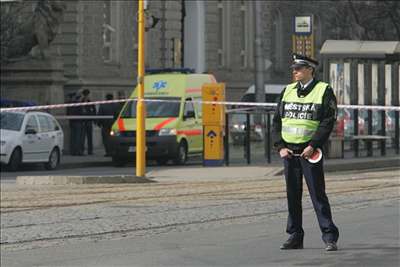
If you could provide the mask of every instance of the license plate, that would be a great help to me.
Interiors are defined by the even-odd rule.
[[[136,147],[135,146],[131,146],[128,148],[128,152],[136,152]]]

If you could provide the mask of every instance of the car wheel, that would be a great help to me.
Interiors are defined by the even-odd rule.
[[[119,157],[113,156],[112,157],[113,166],[118,167],[122,167],[128,162],[124,159]]]
[[[56,169],[59,165],[60,161],[60,153],[58,149],[59,148],[53,148],[53,149],[50,154],[49,159],[49,161],[44,165],[46,170],[52,170]]]
[[[174,163],[177,165],[184,165],[186,163],[188,155],[188,151],[186,143],[187,142],[181,141],[178,147],[178,149],[176,157],[174,160]]]
[[[22,152],[20,148],[18,147],[14,149],[11,155],[10,160],[7,167],[11,171],[17,171],[22,162]]]
[[[156,159],[156,161],[158,165],[166,165],[168,163],[169,159],[165,158],[160,158]]]

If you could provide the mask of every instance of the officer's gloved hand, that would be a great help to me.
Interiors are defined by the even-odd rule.
[[[314,151],[314,148],[311,146],[307,146],[303,151],[300,156],[306,159],[310,158]]]
[[[283,158],[288,158],[290,159],[292,157],[293,151],[287,148],[283,148],[279,150],[280,157]]]

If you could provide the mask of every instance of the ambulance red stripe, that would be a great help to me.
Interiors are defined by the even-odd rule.
[[[152,129],[156,130],[160,130],[161,129],[168,124],[173,121],[177,119],[175,118],[170,118],[166,120],[157,125]]]
[[[119,131],[126,131],[126,130],[123,119],[119,118],[117,122],[118,123],[118,127]]]
[[[196,130],[183,130],[177,131],[177,134],[180,135],[192,136],[201,135],[203,134],[203,131],[199,129],[194,129]]]
[[[188,88],[187,90],[186,88],[186,93],[190,93],[201,92],[201,88]]]

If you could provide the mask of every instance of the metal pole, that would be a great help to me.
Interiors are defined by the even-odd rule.
[[[229,153],[229,113],[226,112],[225,115],[225,139],[224,137],[225,143],[224,145],[225,149],[225,162],[226,166],[229,166],[230,162]]]
[[[397,62],[393,64],[392,65],[391,70],[392,90],[392,102],[391,104],[395,106],[399,106],[399,87],[400,89],[399,82],[399,63]],[[400,134],[399,111],[395,111],[395,127],[394,146],[396,154],[399,154],[400,150]]]
[[[250,141],[251,136],[250,131],[250,113],[246,113],[246,135],[245,148],[245,152],[248,166],[251,162],[251,157],[250,152],[251,154],[250,147]]]
[[[370,60],[368,60],[364,65],[364,89],[365,87],[364,95],[364,99],[365,99],[364,103],[367,105],[371,105],[372,103],[372,64]],[[372,110],[368,110],[367,113],[368,114],[367,121],[368,125],[367,132],[368,135],[372,135],[373,130],[372,125],[373,115]],[[367,151],[367,156],[372,156],[373,154],[373,150],[372,141],[365,140]]]
[[[358,103],[358,61],[356,60],[351,60],[350,66],[350,81],[351,95],[350,104],[355,105],[359,104]],[[351,111],[353,114],[353,130],[354,130],[352,134],[357,137],[359,131],[358,127],[358,123],[359,115],[358,110],[354,109],[356,110]],[[358,139],[353,139],[354,157],[358,157],[359,151],[359,143]],[[344,153],[341,154],[344,155]]]
[[[384,106],[385,104],[385,63],[386,62],[382,61],[378,63],[378,104]],[[381,125],[379,125],[381,132],[380,130],[380,135],[386,136],[386,115],[385,117],[386,112],[384,111],[383,111],[378,112],[381,120]],[[380,143],[380,147],[381,153],[382,156],[386,155],[386,142],[384,138]]]
[[[267,133],[266,135],[267,151],[267,162],[270,163],[271,163],[271,131],[270,127],[271,123],[271,114],[269,111],[267,114],[267,125],[266,129]]]
[[[264,64],[263,47],[262,14],[262,1],[257,0],[253,2],[254,16],[255,38],[254,42],[255,60],[255,98],[256,102],[265,102],[264,74]],[[261,114],[255,115],[254,122],[257,124],[261,124]]]
[[[144,92],[144,52],[145,54],[144,47],[145,20],[144,11],[144,0],[138,0],[138,37],[138,76],[137,81],[138,85],[137,118],[136,145],[136,176],[141,177],[145,177],[145,168],[146,164],[145,157],[145,147],[146,143],[145,138],[145,111]]]

